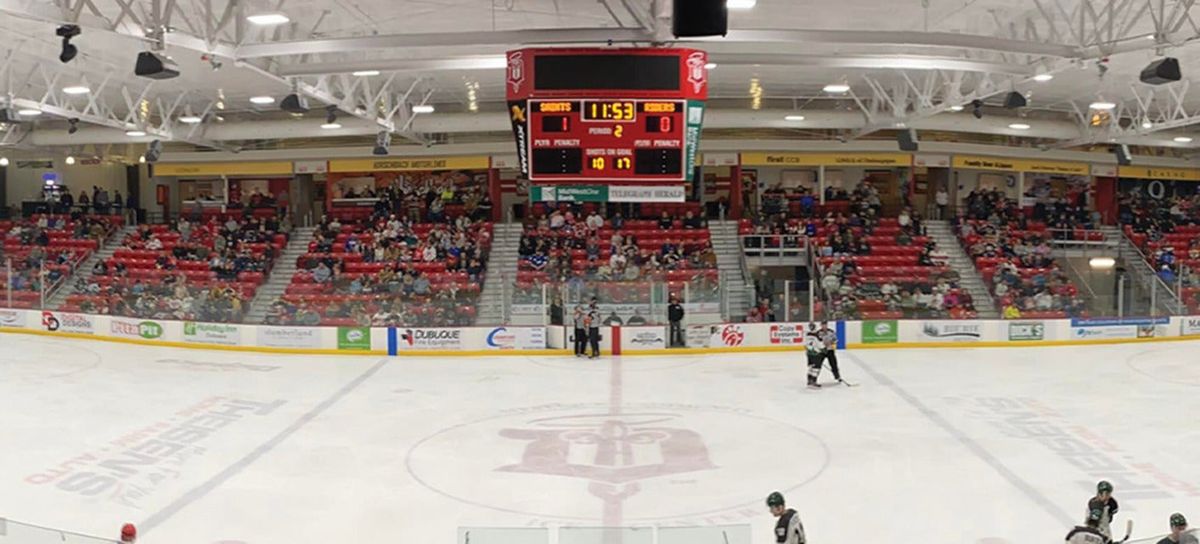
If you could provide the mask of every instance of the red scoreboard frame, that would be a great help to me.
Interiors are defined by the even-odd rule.
[[[525,49],[508,52],[507,98],[523,176],[533,182],[598,181],[603,182],[685,182],[692,178],[707,91],[707,54],[700,50],[667,48],[617,49]]]

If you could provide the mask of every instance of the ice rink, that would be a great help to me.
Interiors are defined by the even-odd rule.
[[[453,543],[459,527],[751,525],[755,542],[773,542],[771,518],[762,501],[771,490],[780,490],[801,514],[812,544],[861,541],[993,544],[1057,543],[1082,516],[1097,479],[1111,480],[1122,507],[1116,521],[1136,520],[1135,537],[1167,532],[1167,516],[1176,510],[1200,520],[1200,343],[1186,342],[1067,348],[896,350],[842,352],[842,373],[859,386],[806,390],[801,353],[735,354],[583,360],[570,357],[416,358],[287,356],[170,349],[0,334],[1,517],[97,535],[113,535],[125,520],[140,525],[143,544],[390,542],[418,544]]]

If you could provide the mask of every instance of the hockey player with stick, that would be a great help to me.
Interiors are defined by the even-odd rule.
[[[806,349],[808,364],[807,387],[818,390],[821,386],[817,383],[817,379],[820,373],[825,355],[825,350],[824,345],[817,330],[815,322],[809,324],[804,344]]]
[[[1098,527],[1104,512],[1099,509],[1089,511],[1085,526],[1077,526],[1070,531],[1066,537],[1065,542],[1068,544],[1111,544],[1111,539],[1100,531]]]
[[[772,515],[779,518],[775,530],[776,542],[780,544],[806,544],[806,538],[803,526],[796,511],[786,507],[783,495],[778,492],[771,492],[766,501]]]
[[[1097,485],[1097,495],[1089,500],[1087,509],[1088,515],[1097,510],[1101,511],[1101,516],[1097,527],[1102,534],[1111,539],[1112,538],[1111,527],[1111,523],[1119,509],[1117,501],[1112,497],[1113,487],[1110,482],[1102,480]]]
[[[1170,516],[1170,521],[1171,533],[1160,540],[1157,544],[1197,544],[1197,539],[1195,535],[1190,533],[1185,534],[1188,528],[1187,521],[1183,514],[1179,513],[1175,513]]]

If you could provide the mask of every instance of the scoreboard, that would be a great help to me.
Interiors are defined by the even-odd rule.
[[[509,108],[523,176],[533,182],[596,181],[619,182],[686,182],[692,178],[707,92],[707,55],[700,51],[683,49],[527,49],[508,52],[508,90]]]
[[[553,100],[535,100],[529,102],[531,175],[533,179],[575,177],[582,179],[598,179],[627,177],[673,181],[682,179],[684,164],[685,119],[686,101],[616,99],[567,101]]]

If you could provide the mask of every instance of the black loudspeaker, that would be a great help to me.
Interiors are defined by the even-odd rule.
[[[1113,151],[1117,159],[1118,164],[1121,166],[1128,166],[1132,164],[1132,157],[1127,145],[1122,144],[1120,145],[1114,146]]]
[[[1024,107],[1028,104],[1026,98],[1020,93],[1014,91],[1007,94],[1005,100],[1004,107],[1008,109],[1015,109]]]
[[[1178,60],[1170,57],[1165,57],[1150,64],[1140,73],[1140,80],[1144,83],[1155,85],[1159,85],[1181,80],[1181,72]]]
[[[918,151],[919,143],[916,131],[913,129],[901,130],[897,135],[897,142],[901,151],[905,151],[914,152]]]
[[[160,140],[153,140],[149,145],[144,155],[146,162],[152,164],[158,161],[163,150],[163,146]]]
[[[673,5],[673,14],[672,29],[675,37],[689,37],[726,36],[728,28],[728,11],[726,5],[726,0],[674,0]]]

